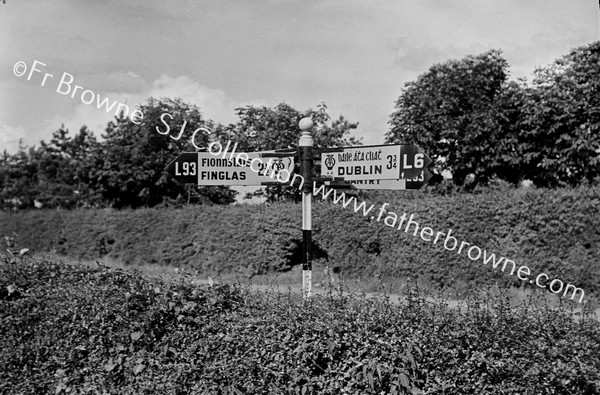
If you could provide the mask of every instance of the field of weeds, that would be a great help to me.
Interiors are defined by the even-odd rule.
[[[136,271],[66,264],[58,260],[31,259],[27,254],[2,256],[0,267],[0,377],[0,394],[413,394],[591,394],[600,393],[600,326],[590,309],[575,311],[580,305],[566,300],[556,306],[534,297],[514,307],[504,293],[467,298],[459,307],[449,308],[446,298],[409,286],[399,302],[386,293],[367,298],[362,295],[325,292],[306,301],[296,292],[256,291],[239,284],[197,285],[190,276],[150,277]]]

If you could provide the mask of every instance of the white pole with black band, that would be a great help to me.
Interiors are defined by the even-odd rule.
[[[312,286],[312,225],[311,221],[312,199],[311,191],[312,183],[313,150],[314,142],[312,132],[313,122],[311,118],[307,117],[300,120],[299,125],[301,132],[299,141],[301,174],[304,179],[304,184],[302,192],[302,209],[303,255],[302,267],[303,273],[303,295],[306,299],[311,296]]]

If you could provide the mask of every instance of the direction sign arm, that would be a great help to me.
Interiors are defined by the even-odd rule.
[[[291,152],[287,151],[289,152],[260,152],[259,155],[260,157],[271,158],[284,157],[288,157],[292,156],[297,153],[295,152]]]
[[[313,151],[315,154],[315,156],[324,153],[328,153],[343,152],[345,148],[341,147],[339,148],[326,148],[314,149]],[[320,155],[319,157],[316,157],[316,159],[320,159]]]

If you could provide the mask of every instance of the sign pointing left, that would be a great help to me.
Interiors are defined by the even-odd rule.
[[[186,152],[181,154],[166,167],[166,171],[174,178],[181,183],[193,183],[199,185],[217,185],[260,186],[277,181],[277,174],[285,170],[292,174],[294,166],[294,157],[268,157],[270,152],[240,153],[228,157],[199,152]],[[287,179],[288,174],[284,173],[281,177]],[[253,161],[257,158],[261,159]]]
[[[198,154],[196,153],[186,152],[181,154],[166,167],[166,171],[179,182],[184,183],[198,183]]]

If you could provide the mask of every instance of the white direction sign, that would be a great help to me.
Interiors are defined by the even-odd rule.
[[[294,166],[294,157],[262,157],[264,155],[268,156],[268,152],[226,154],[217,156],[210,153],[192,152],[187,152],[181,154],[167,166],[166,170],[178,181],[185,183],[194,183],[198,185],[217,185],[260,186],[266,183],[278,182],[277,174],[283,171],[281,178],[286,181],[292,174]]]
[[[432,176],[432,173],[426,169],[413,179],[380,180],[356,180],[339,182],[335,181],[325,181],[325,185],[336,186],[347,186],[353,189],[378,190],[404,190],[419,189],[426,185],[429,180]]]
[[[427,156],[421,148],[415,145],[404,144],[400,145],[389,145],[354,147],[344,147],[338,152],[329,152],[325,150],[321,155],[321,177],[342,178],[347,181],[358,180],[394,180],[415,178],[431,163],[431,159]]]

